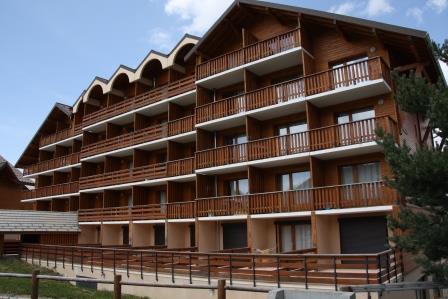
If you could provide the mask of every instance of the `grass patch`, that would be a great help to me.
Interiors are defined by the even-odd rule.
[[[68,282],[64,282],[44,280],[39,280],[39,296],[52,298],[83,299],[91,298],[106,299],[112,298],[112,292],[106,291],[98,291],[77,287]],[[57,273],[45,268],[34,265],[32,265],[16,259],[0,259],[0,272],[19,273],[24,273],[31,274],[35,270],[39,270],[40,274],[51,275],[60,275]],[[31,295],[31,278],[12,278],[0,277],[0,294],[15,295]],[[123,295],[123,298],[130,299],[142,298],[130,295]]]

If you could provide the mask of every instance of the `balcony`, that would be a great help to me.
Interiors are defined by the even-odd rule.
[[[66,129],[59,131],[49,135],[43,136],[40,137],[39,142],[39,146],[40,148],[45,147],[51,144],[59,142],[76,136],[82,134],[82,132],[80,129],[80,125],[76,125],[75,127],[70,127]]]
[[[63,197],[67,196],[76,195],[79,193],[79,182],[71,182],[67,183],[42,187],[30,190],[25,190],[23,194],[23,200],[31,200],[40,198],[53,197]]]
[[[212,75],[221,81],[225,81],[227,85],[229,85],[236,82],[226,82],[235,78],[239,78],[242,73],[235,74],[230,70],[242,70],[242,67],[248,67],[253,72],[258,74],[262,73],[275,71],[277,69],[285,68],[292,64],[297,64],[299,55],[294,50],[299,48],[299,30],[295,29],[290,31],[244,47],[234,51],[211,59],[200,64],[196,68],[196,79],[198,84],[207,85],[206,81],[213,80]],[[262,59],[270,60],[268,64],[260,63]],[[222,76],[216,77],[222,72],[228,76]],[[215,83],[222,84],[220,82]]]
[[[50,160],[39,162],[37,163],[24,168],[25,169],[23,169],[25,177],[29,175],[43,172],[73,165],[78,164],[80,159],[80,153],[74,153],[72,154],[55,158]]]
[[[375,206],[396,204],[399,198],[397,192],[393,189],[386,187],[383,181],[375,182],[362,183],[347,185],[341,185],[322,187],[300,190],[272,192],[237,196],[230,196],[206,198],[197,199],[197,217],[221,216],[266,214],[275,213],[284,213],[321,210],[351,208]]]
[[[82,147],[81,154],[81,158],[86,158],[92,156],[133,146],[146,143],[160,139],[194,131],[194,114],[183,118],[171,121],[165,124],[156,125],[133,132],[97,142],[93,144]]]
[[[120,207],[100,208],[94,209],[83,209],[78,211],[79,221],[84,222],[95,221],[93,222],[112,221],[127,221],[150,220],[173,219],[187,219],[195,217],[195,201],[190,201],[188,202],[181,202],[162,204],[139,205],[130,207],[126,206]]]
[[[291,156],[303,153],[352,145],[374,142],[376,139],[375,129],[382,127],[386,132],[397,136],[397,127],[395,121],[388,116],[384,116],[343,124],[329,126],[289,135],[271,137],[252,141],[242,144],[219,147],[196,152],[196,169],[208,168],[265,159],[287,156]],[[287,158],[283,160],[287,163]]]
[[[84,190],[89,189],[102,187],[146,181],[151,180],[169,177],[185,175],[194,173],[194,158],[187,158],[184,159],[162,163],[149,165],[116,171],[95,175],[83,177],[80,178],[80,189]]]
[[[358,98],[371,96],[388,92],[391,80],[389,68],[379,56],[368,60],[318,73],[282,83],[270,86],[200,106],[196,108],[196,122],[198,126],[205,127],[204,123],[231,116],[240,117],[251,115],[261,120],[288,114],[293,107],[304,111],[304,99],[308,100],[320,107],[337,104]],[[327,93],[333,91],[337,91],[337,98],[332,94]],[[270,109],[261,109],[267,107]]]
[[[194,76],[190,76],[154,89],[147,92],[131,98],[123,100],[123,101],[101,109],[90,114],[84,116],[83,121],[83,128],[93,124],[127,112],[129,112],[160,101],[190,91],[195,90]]]

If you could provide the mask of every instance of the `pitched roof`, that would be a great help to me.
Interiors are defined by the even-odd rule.
[[[32,151],[32,147],[38,148],[39,140],[39,138],[41,134],[41,132],[44,128],[47,121],[50,117],[54,111],[60,111],[68,117],[72,117],[72,107],[68,105],[57,102],[55,104],[46,117],[34,135],[29,143],[26,147],[21,155],[17,161],[15,166],[18,167],[22,168],[27,163],[24,163],[26,159],[26,157],[29,151]]]
[[[26,178],[24,178],[22,173],[21,172],[21,171],[16,168],[10,163],[1,155],[0,156],[0,170],[2,170],[6,167],[8,167],[19,183],[27,185],[31,185],[35,183],[30,179]]]
[[[78,221],[77,213],[69,212],[51,212],[41,211],[19,210],[0,210],[0,232],[7,232],[11,233],[18,232],[32,232],[39,233],[62,232],[71,232],[75,233],[80,231]]]

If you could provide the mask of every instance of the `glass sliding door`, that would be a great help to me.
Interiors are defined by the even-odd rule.
[[[363,57],[351,60],[336,64],[332,66],[332,71],[333,85],[335,89],[347,86],[354,85],[358,84],[369,79],[368,61],[368,57]]]
[[[348,145],[352,144],[365,142],[369,140],[372,140],[375,135],[375,110],[371,107],[366,108],[348,112],[341,113],[337,115],[336,119],[338,126],[339,141],[340,145]]]
[[[279,228],[278,229],[280,236],[279,248],[280,252],[292,252],[312,248],[311,231],[311,224],[308,222],[293,222],[279,223]]]
[[[278,136],[281,136],[279,140],[279,145],[280,155],[284,155],[297,153],[302,151],[303,148],[308,146],[308,134],[298,134],[308,131],[308,126],[305,120],[299,122],[283,125],[278,127]]]

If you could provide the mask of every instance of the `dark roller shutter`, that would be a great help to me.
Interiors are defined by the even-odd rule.
[[[340,235],[341,253],[347,254],[377,253],[388,249],[387,240],[387,222],[386,217],[383,216],[379,217],[371,217],[339,219],[340,229]]]
[[[223,229],[223,249],[242,248],[247,246],[247,228],[246,223],[231,223],[222,225]]]

